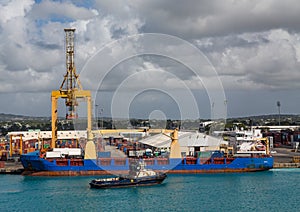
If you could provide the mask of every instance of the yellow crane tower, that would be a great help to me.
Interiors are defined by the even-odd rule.
[[[79,76],[80,75],[76,74],[76,70],[74,62],[74,35],[75,29],[66,29],[64,30],[66,34],[65,36],[66,38],[65,45],[66,43],[66,74],[64,75],[64,79],[61,85],[59,90],[67,95],[66,99],[65,97],[65,102],[67,109],[66,115],[66,119],[74,119],[78,118],[77,112],[76,109],[78,105],[77,99],[75,96],[75,92],[83,89],[79,80]]]
[[[64,79],[61,85],[59,90],[53,90],[51,95],[52,109],[52,135],[51,148],[55,147],[57,140],[57,119],[58,115],[57,106],[57,101],[59,97],[65,99],[65,103],[67,108],[66,117],[68,119],[73,119],[78,117],[77,112],[77,108],[78,104],[77,99],[80,98],[84,98],[87,102],[87,137],[88,141],[86,147],[85,158],[90,159],[95,159],[96,157],[95,147],[92,136],[91,129],[92,125],[91,92],[88,90],[83,90],[79,80],[79,76],[76,71],[74,60],[74,43],[75,29],[64,29],[65,33],[66,60],[66,74],[64,75]]]
[[[55,148],[57,140],[57,116],[58,118],[57,103],[59,97],[65,99],[65,103],[67,108],[66,119],[74,119],[78,117],[76,109],[78,105],[77,98],[84,98],[87,102],[87,143],[85,147],[85,159],[96,159],[96,150],[95,145],[93,141],[92,128],[92,116],[91,93],[89,90],[83,90],[79,80],[79,76],[76,72],[74,61],[74,37],[75,29],[64,29],[65,33],[66,41],[66,74],[64,75],[64,79],[61,85],[59,90],[53,90],[51,95],[52,109],[52,135],[51,148]],[[150,131],[155,132],[171,133],[170,138],[172,139],[171,148],[171,152],[170,156],[173,158],[181,158],[180,147],[178,141],[178,129],[172,130],[155,130],[151,129]],[[99,130],[95,132],[102,134],[114,132],[123,132],[128,129],[119,129],[117,130]]]

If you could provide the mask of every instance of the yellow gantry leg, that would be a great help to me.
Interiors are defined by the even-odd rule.
[[[51,102],[52,100],[52,133],[51,148],[55,148],[56,143],[57,139],[57,115],[58,117],[57,112],[57,98],[52,91]],[[43,146],[42,149],[44,148]]]
[[[23,143],[22,134],[20,134],[20,145],[19,154],[22,155],[23,153]]]
[[[84,158],[87,159],[96,159],[96,150],[95,145],[93,139],[93,135],[91,130],[92,124],[92,113],[91,102],[91,98],[89,95],[87,98],[87,119],[88,117],[87,124],[87,142],[85,150],[85,154]]]
[[[12,157],[12,150],[13,152],[12,148],[12,144],[13,140],[12,139],[13,135],[10,135],[10,157]]]
[[[170,149],[171,149],[170,154],[170,158],[181,158],[181,153],[180,146],[178,140],[178,129],[175,129],[173,133],[171,135],[171,140],[172,138]]]

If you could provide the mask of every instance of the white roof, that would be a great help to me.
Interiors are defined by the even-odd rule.
[[[206,146],[204,147],[211,146],[218,146],[223,143],[227,144],[228,143],[221,138],[219,138],[213,137],[202,133],[196,132],[187,132],[179,131],[178,133],[180,146],[185,147],[201,147]],[[161,134],[156,134],[158,135],[151,136],[140,140],[139,142],[144,144],[158,148],[165,148],[170,147],[171,141],[171,140],[168,136]]]
[[[152,136],[144,138],[144,139],[139,140],[139,142],[147,145],[152,146],[159,148],[171,147],[170,146],[171,141],[170,138],[165,135],[161,134],[157,134],[157,135]]]
[[[14,135],[14,138],[12,139],[18,139],[21,137],[18,135],[22,134],[22,139],[24,140],[39,139],[45,138],[43,139],[48,139],[52,137],[52,131],[21,131],[17,132],[9,132],[8,135]],[[81,130],[76,131],[72,130],[73,131],[58,131],[57,133],[58,139],[74,139],[87,138],[87,131],[79,131]]]

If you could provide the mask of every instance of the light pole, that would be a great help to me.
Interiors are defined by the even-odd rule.
[[[100,127],[102,130],[103,126],[103,118],[102,114],[104,110],[102,107],[100,110],[100,114],[99,114],[101,119],[101,123]]]
[[[226,98],[224,101],[225,112],[224,110],[225,114],[224,112],[224,123],[226,126],[226,121],[228,110],[228,101]]]
[[[279,118],[279,127],[281,125],[280,120],[280,108],[281,104],[280,101],[277,101],[278,112]]]
[[[96,129],[98,129],[98,106],[100,105],[96,104],[95,105],[95,109],[96,109],[95,113],[96,123]]]
[[[212,116],[211,120],[212,120],[216,117],[213,116],[215,116],[214,111],[214,104],[216,103],[212,102],[211,107],[211,112]]]

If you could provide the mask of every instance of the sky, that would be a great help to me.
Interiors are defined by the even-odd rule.
[[[297,0],[278,1],[274,0],[190,0],[186,1],[172,0],[130,0],[87,0],[54,0],[1,0],[0,5],[0,113],[7,113],[32,116],[51,116],[51,91],[59,89],[66,71],[65,58],[65,39],[64,28],[75,28],[75,66],[84,90],[91,90],[93,95],[93,110],[98,116],[165,119],[169,118],[184,119],[242,117],[255,115],[274,114],[280,113],[285,114],[300,114],[300,88],[300,6]],[[66,110],[62,99],[59,103],[59,113],[63,117]],[[86,103],[80,101],[79,113],[84,116]],[[281,106],[277,107],[278,100]]]

